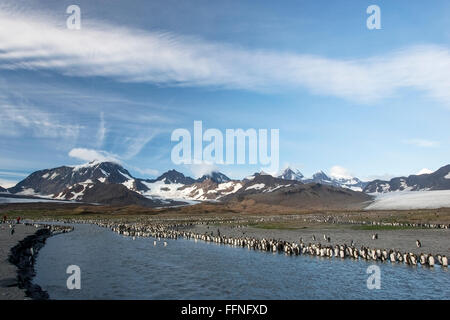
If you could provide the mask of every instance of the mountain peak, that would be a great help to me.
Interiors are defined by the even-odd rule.
[[[290,168],[291,167],[287,167],[282,173],[277,176],[279,178],[287,180],[291,180],[302,181],[302,180],[304,177],[302,173],[299,170]]]
[[[330,177],[322,171],[320,171],[318,172],[314,174],[313,173],[312,179],[315,180],[320,180],[331,181]]]
[[[195,182],[195,180],[190,177],[185,176],[184,174],[174,169],[172,169],[167,171],[157,178],[155,181],[163,181],[167,184],[177,183],[182,184],[191,184]]]
[[[197,182],[202,182],[208,179],[212,180],[214,182],[218,183],[218,184],[231,181],[231,179],[226,176],[226,175],[222,173],[217,171],[213,171],[213,172],[203,175],[201,178],[197,179]]]

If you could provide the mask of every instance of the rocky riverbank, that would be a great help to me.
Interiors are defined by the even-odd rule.
[[[32,283],[32,278],[35,276],[34,265],[38,252],[45,244],[47,238],[56,234],[72,231],[71,227],[62,227],[58,226],[22,224],[16,225],[7,223],[1,225],[0,231],[1,245],[1,255],[0,268],[1,272],[0,285],[0,299],[7,300],[38,299],[48,299],[49,295],[38,286]]]

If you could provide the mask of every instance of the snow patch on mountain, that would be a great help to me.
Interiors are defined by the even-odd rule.
[[[250,189],[258,190],[263,189],[265,186],[265,184],[261,183],[259,184],[255,184],[250,186],[245,189],[246,190],[252,190]]]
[[[263,191],[264,192],[273,192],[281,188],[288,187],[292,185],[290,184],[286,184],[288,185],[279,185],[275,187],[271,188],[269,188]]]
[[[35,189],[29,188],[25,188],[27,189],[23,189],[23,191],[17,193],[17,195],[32,196],[37,196],[41,195],[34,190]]]
[[[223,195],[237,192],[237,191],[243,187],[242,183],[238,182],[238,183],[231,181],[230,182],[222,183],[218,185],[217,191],[230,190],[231,188],[231,191],[227,192],[223,192]]]
[[[59,176],[59,174],[55,172],[50,176],[50,178],[48,179],[52,180]]]
[[[179,183],[174,183],[166,184],[165,179],[151,183],[143,181],[142,183],[150,189],[142,193],[145,196],[151,198],[155,197],[163,199],[172,199],[177,200],[184,199],[195,200],[189,196],[196,188],[194,186],[183,188],[186,185]]]
[[[95,161],[97,160],[87,163],[74,166],[72,166],[74,172],[79,171],[82,169],[92,168],[96,166],[101,164],[103,162],[99,161]]]

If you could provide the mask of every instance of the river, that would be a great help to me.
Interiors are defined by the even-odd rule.
[[[152,238],[137,238],[125,237],[105,228],[87,224],[76,224],[73,232],[51,237],[40,251],[35,265],[36,275],[33,281],[49,293],[51,299],[450,299],[450,272],[439,266],[433,268],[376,262],[381,271],[381,289],[367,289],[367,269],[372,263],[361,261],[322,258],[309,256],[291,256],[257,251],[229,246],[190,240],[166,240],[168,245],[164,246],[162,240],[154,247]],[[81,271],[81,289],[68,290],[66,283],[69,274],[65,272],[69,265],[78,265]]]

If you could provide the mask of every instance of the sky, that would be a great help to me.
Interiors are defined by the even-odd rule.
[[[450,162],[450,2],[435,0],[432,6],[423,1],[327,1],[323,0],[293,1],[240,0],[154,1],[122,0],[70,1],[54,0],[40,1],[4,0],[0,5],[0,186],[11,186],[35,170],[84,163],[95,159],[120,162],[136,177],[152,178],[170,169],[176,169],[188,175],[198,176],[212,169],[220,170],[232,178],[240,178],[262,169],[260,164],[199,165],[175,164],[170,155],[176,143],[170,140],[174,129],[184,128],[193,133],[194,121],[202,121],[204,129],[213,128],[225,133],[227,129],[279,129],[279,170],[288,166],[299,169],[306,177],[321,170],[336,176],[355,176],[367,180],[433,171]],[[74,3],[81,9],[81,29],[68,30],[66,8]],[[379,5],[382,29],[369,30],[366,25],[368,5]]]

